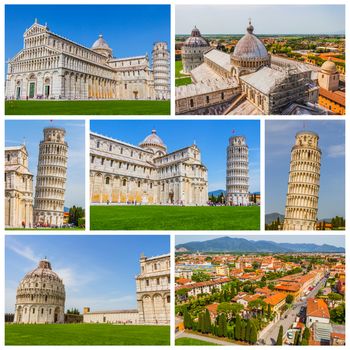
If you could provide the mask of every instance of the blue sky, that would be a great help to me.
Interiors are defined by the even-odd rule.
[[[151,55],[153,44],[157,41],[165,41],[170,43],[170,5],[68,5],[5,5],[5,59],[11,59],[23,46],[23,35],[26,29],[32,26],[36,17],[41,25],[47,23],[51,31],[87,47],[91,47],[99,34],[103,34],[105,40],[113,50],[113,55],[120,58],[145,54],[147,52]]]
[[[263,240],[271,241],[279,243],[311,243],[320,245],[325,244],[333,245],[339,247],[345,247],[345,235],[307,235],[303,234],[301,235],[251,235],[239,236],[241,235],[230,236],[228,237],[235,238],[241,238],[254,241]],[[176,245],[194,241],[204,241],[218,238],[223,237],[227,237],[227,235],[224,236],[220,235],[176,235],[175,239]]]
[[[217,120],[213,121],[199,120],[175,121],[153,120],[114,121],[98,120],[92,120],[90,130],[95,132],[133,144],[138,145],[155,127],[158,135],[168,147],[168,153],[184,147],[192,145],[194,140],[201,151],[202,161],[208,169],[208,173],[209,191],[221,189],[225,189],[226,169],[226,149],[229,137],[233,135],[242,135],[246,136],[249,152],[250,170],[249,174],[250,178],[250,192],[260,191],[260,132],[259,121],[252,120],[238,121],[225,121]],[[235,130],[234,134],[231,133]]]
[[[66,141],[69,147],[68,152],[68,159],[67,180],[65,198],[65,206],[70,207],[74,205],[85,207],[85,127],[85,122],[78,120],[53,120],[52,122],[48,120],[7,120],[5,123],[5,146],[13,146],[22,145],[24,140],[29,154],[29,169],[36,176],[39,150],[39,144],[43,139],[43,129],[51,125],[65,128],[66,132]],[[34,179],[34,195],[35,193],[35,177]]]
[[[256,34],[318,34],[322,33],[341,34],[345,33],[345,5],[232,5],[220,6],[216,5],[212,6],[208,5],[185,5],[181,6],[176,6],[176,34],[185,34],[190,33],[195,24],[201,30],[202,34],[244,34],[250,17]]]
[[[135,236],[113,235],[84,236],[80,235],[7,235],[5,241],[5,279],[6,293],[5,306],[6,312],[14,312],[16,288],[26,273],[37,267],[38,261],[46,256],[51,263],[53,269],[63,280],[66,290],[66,309],[76,307],[81,311],[84,306],[88,306],[93,310],[108,310],[137,308],[135,276],[139,273],[139,258],[142,252],[148,257],[170,253],[170,243],[169,236],[163,235],[139,235]]]
[[[318,218],[321,219],[345,215],[345,136],[344,121],[291,121],[266,121],[266,141],[265,164],[266,171],[265,175],[266,207],[266,213],[278,212],[284,215],[284,210],[288,185],[288,178],[290,159],[290,153],[295,141],[295,134],[305,129],[316,132],[319,136],[319,146],[322,152]]]

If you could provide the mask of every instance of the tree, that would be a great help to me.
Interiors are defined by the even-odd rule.
[[[227,319],[225,314],[223,313],[219,315],[218,330],[218,336],[221,337],[226,337],[227,335]]]
[[[269,320],[271,317],[271,313],[272,315],[271,310],[271,304],[268,304],[267,312],[267,316]]]
[[[210,314],[207,308],[204,315],[204,333],[210,333],[211,331],[211,323]]]
[[[236,303],[230,304],[232,303],[227,302],[223,302],[219,304],[217,309],[218,313],[225,313],[228,319],[229,317],[229,319],[241,312],[240,311],[244,309],[243,305]]]
[[[283,326],[280,326],[278,335],[276,343],[276,345],[283,345]]]
[[[187,329],[192,329],[193,327],[193,322],[192,318],[187,309],[186,307],[183,312],[184,322],[184,328]]]
[[[69,214],[68,223],[78,226],[78,221],[85,216],[85,212],[83,208],[82,207],[78,207],[74,206],[69,209]]]
[[[192,276],[192,280],[196,282],[202,282],[207,281],[211,279],[210,275],[202,271],[195,271]]]
[[[238,340],[240,339],[241,331],[241,318],[239,314],[236,316],[235,325],[235,339]]]
[[[256,344],[257,340],[257,329],[254,322],[251,322],[250,337],[250,343],[252,344]]]
[[[243,341],[245,340],[246,328],[246,323],[244,322],[242,322],[241,329],[241,333],[240,340]]]
[[[294,341],[294,345],[300,345],[300,339],[301,331],[297,331],[295,334]]]
[[[292,303],[294,300],[294,296],[290,294],[288,294],[286,298],[286,303],[288,304],[292,304]]]
[[[345,324],[345,303],[343,303],[338,306],[330,311],[330,317],[332,322],[339,324]]]
[[[310,336],[310,331],[308,327],[305,327],[305,329],[303,333],[302,338],[301,345],[308,345]]]
[[[247,342],[251,341],[250,340],[251,327],[251,323],[249,319],[247,321],[245,332],[245,339],[243,339]]]

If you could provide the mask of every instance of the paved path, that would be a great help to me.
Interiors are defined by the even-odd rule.
[[[208,342],[213,343],[219,345],[228,345],[232,346],[233,345],[238,345],[231,342],[229,342],[204,336],[205,335],[199,335],[191,333],[184,332],[180,332],[176,334],[176,339],[183,338],[190,338]]]
[[[281,318],[263,337],[259,339],[259,344],[270,345],[274,345],[277,339],[280,326],[282,325],[284,333],[287,331],[292,323],[295,322],[296,317],[302,307],[306,307],[308,297],[309,298],[315,297],[319,289],[323,288],[327,278],[323,278],[318,284],[308,295],[305,300],[294,303],[292,307],[285,312],[281,317]]]

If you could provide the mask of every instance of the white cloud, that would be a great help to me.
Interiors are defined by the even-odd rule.
[[[24,246],[18,242],[14,239],[9,239],[9,237],[6,241],[6,247],[15,253],[33,262],[37,263],[40,259],[34,252],[31,247],[27,246]]]
[[[331,158],[345,157],[345,146],[344,144],[340,144],[338,145],[330,145],[327,150],[327,156]]]

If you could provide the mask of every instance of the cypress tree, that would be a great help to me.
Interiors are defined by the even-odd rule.
[[[223,332],[224,332],[223,328],[222,315],[224,314],[220,314],[218,318],[218,336],[221,337],[223,336]]]
[[[254,322],[251,322],[250,335],[250,339],[249,339],[251,344],[256,344],[257,340],[257,330],[255,325]]]
[[[278,335],[276,343],[276,345],[282,345],[283,343],[283,326],[280,326]]]
[[[210,314],[207,308],[204,316],[205,333],[210,333],[211,331],[211,323]]]
[[[193,328],[191,326],[191,319],[187,309],[185,309],[183,313],[184,321],[184,327],[185,329],[189,329]]]
[[[268,304],[267,315],[268,319],[270,319],[271,315],[271,306],[272,305]]]
[[[236,316],[235,325],[235,339],[238,340],[240,339],[241,329],[241,319],[240,315],[238,315]]]
[[[245,322],[242,322],[241,329],[241,335],[240,340],[243,341],[245,340],[245,336],[246,326]]]
[[[227,325],[227,319],[226,314],[223,313],[222,316],[223,332],[223,336],[226,337],[227,337],[228,332]]]
[[[250,320],[248,318],[245,332],[245,339],[243,339],[247,342],[251,341],[250,340],[251,324]]]

